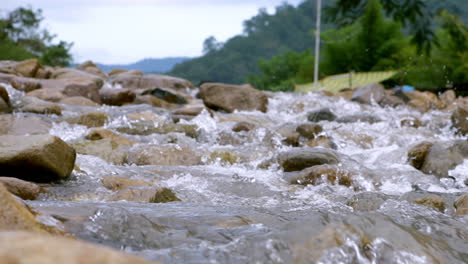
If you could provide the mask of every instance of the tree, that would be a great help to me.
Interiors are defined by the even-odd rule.
[[[214,36],[211,36],[206,39],[205,40],[203,44],[203,54],[206,54],[215,51],[216,51],[223,47],[221,46],[224,45],[220,42],[218,42]]]
[[[434,44],[437,44],[437,40],[433,28],[432,20],[434,16],[434,10],[431,10],[426,4],[424,0],[382,0],[381,2],[387,16],[398,22],[402,23],[403,26],[409,26],[410,32],[412,36],[411,42],[416,45],[419,53],[424,53],[429,54]],[[337,0],[335,5],[326,8],[327,17],[336,23],[341,26],[350,25],[359,19],[365,11],[365,7],[370,0]]]
[[[60,40],[58,44],[54,44],[55,35],[50,34],[47,30],[39,28],[43,18],[41,9],[36,10],[21,7],[12,11],[4,18],[0,18],[0,52],[0,59],[17,60],[21,60],[29,58],[39,58],[42,63],[52,65],[66,66],[71,62],[72,58],[70,51],[72,44]]]

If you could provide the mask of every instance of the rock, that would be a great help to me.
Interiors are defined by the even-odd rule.
[[[59,101],[60,105],[61,104],[71,105],[78,106],[99,107],[101,105],[87,98],[80,96],[73,96],[71,97],[67,97],[60,100]]]
[[[33,136],[0,136],[0,170],[4,176],[8,176],[35,182],[49,182],[67,178],[73,170],[76,156],[75,150],[60,139],[56,137],[48,135],[37,135]]]
[[[130,71],[126,69],[125,69],[113,69],[107,74],[110,76],[119,75],[117,74],[126,73]],[[139,74],[140,76],[143,75],[143,72],[139,72],[142,74]]]
[[[0,184],[3,184],[6,189],[11,193],[25,200],[34,200],[38,197],[40,193],[44,192],[44,190],[39,186],[33,183],[32,183],[15,178],[9,177],[0,177]]]
[[[287,145],[294,146],[299,146],[299,142],[300,134],[296,131],[297,127],[298,126],[292,123],[285,123],[278,128],[274,131],[283,137],[283,143]]]
[[[137,95],[135,100],[134,103],[137,104],[147,104],[156,107],[167,109],[174,109],[178,107],[177,105],[173,104],[171,104],[165,101],[154,96],[148,95],[140,96],[142,95]]]
[[[72,124],[77,124],[81,125],[86,126],[89,128],[96,127],[100,127],[104,126],[109,117],[106,113],[102,112],[89,112],[91,113],[84,114],[80,116],[76,117],[66,118],[65,121]]]
[[[54,102],[58,102],[65,98],[65,96],[61,91],[54,89],[45,88],[41,88],[27,93],[26,95],[29,96],[38,98],[42,100]]]
[[[247,122],[238,122],[232,129],[233,132],[249,131],[255,129],[255,125],[251,123]]]
[[[351,101],[355,101],[364,104],[371,104],[372,102],[379,103],[383,100],[385,96],[386,96],[384,87],[380,84],[378,83],[374,83],[362,87],[355,91],[351,97]]]
[[[448,89],[450,90],[447,90],[439,96],[440,101],[441,101],[447,106],[448,106],[454,103],[456,99],[456,95],[454,91],[455,90]]]
[[[184,166],[193,166],[201,164],[201,157],[195,153],[195,152],[188,148],[172,145],[158,146],[160,145],[140,145],[133,148],[128,152],[127,161],[128,164],[145,165],[162,165],[177,166],[175,165]]]
[[[14,61],[0,61],[0,72],[10,74],[14,74],[23,77],[35,77],[36,74],[38,70],[41,66],[38,60],[36,59],[30,59],[18,62]]]
[[[200,88],[200,96],[206,106],[215,110],[222,110],[231,113],[236,110],[243,111],[252,111],[256,110],[266,112],[268,103],[268,98],[266,94],[248,85],[236,86],[238,85],[230,85],[218,83],[204,83]]]
[[[420,127],[424,125],[422,121],[419,119],[415,117],[409,116],[410,117],[405,117],[401,119],[400,124],[403,128],[403,126],[409,127],[413,127],[416,128]]]
[[[132,141],[123,136],[121,136],[111,131],[106,129],[102,129],[98,128],[99,129],[94,129],[89,132],[85,137],[85,139],[96,141],[94,140],[109,139],[110,139],[120,145],[128,146],[132,146],[136,143]]]
[[[96,156],[101,158],[106,161],[117,165],[121,165],[125,163],[126,155],[126,151],[117,143],[111,139],[102,139],[100,140],[82,142],[74,143],[73,142],[72,146],[76,151],[79,154]]]
[[[296,133],[297,131],[301,136],[306,138],[309,139],[313,139],[317,137],[318,135],[319,134],[323,132],[323,129],[321,125],[315,124],[301,124],[303,125],[299,125],[296,129]]]
[[[15,75],[9,74],[0,73],[0,82],[8,83],[9,84],[14,88],[21,91],[29,92],[34,90],[39,89],[42,87],[41,81],[36,79],[23,77],[19,77]]]
[[[457,199],[454,205],[456,209],[456,214],[457,216],[466,215],[468,214],[468,194],[464,194]]]
[[[369,149],[373,147],[373,143],[374,139],[372,136],[362,133],[356,133],[352,131],[340,131],[341,136],[345,139],[353,142],[360,147],[364,149]]]
[[[41,80],[42,88],[47,89],[50,91],[55,91],[55,93],[60,93],[68,97],[78,96],[82,96],[87,98],[97,103],[101,103],[100,102],[99,90],[103,83],[98,84],[96,83],[100,83],[91,78],[86,76],[82,78],[61,79]]]
[[[0,231],[9,230],[7,231],[17,230],[28,231],[38,233],[52,233],[59,234],[59,231],[52,227],[46,226],[38,221],[32,211],[12,196],[4,186],[0,182]],[[0,252],[5,249],[6,245],[11,243],[13,241],[8,241],[8,243],[2,242],[0,238]],[[0,261],[5,259],[1,257],[0,253]]]
[[[113,191],[117,191],[128,187],[143,186],[147,186],[147,187],[151,186],[151,184],[143,180],[130,179],[122,177],[110,176],[104,176],[101,180],[101,182],[105,188],[106,188]]]
[[[161,134],[178,133],[182,133],[189,137],[196,138],[199,136],[198,128],[196,125],[184,124],[174,124],[170,123],[156,124],[155,126],[154,122],[141,122],[134,124],[130,127],[126,126],[116,128],[117,132],[133,135],[142,135]]]
[[[316,110],[308,113],[307,116],[308,121],[312,122],[329,121],[333,121],[337,118],[335,114],[328,108],[321,108],[323,109]]]
[[[98,76],[102,78],[107,78],[107,75],[100,69],[99,69],[97,65],[91,61],[87,61],[77,66],[77,69],[81,70],[90,74]]]
[[[187,104],[187,100],[186,99],[183,95],[179,94],[175,91],[172,90],[168,88],[156,88],[148,90],[147,90],[142,93],[142,95],[151,95],[156,97],[169,103],[176,104]]]
[[[180,108],[174,111],[173,112],[174,115],[193,116],[197,116],[198,115],[205,109],[204,106],[189,106],[181,108]]]
[[[35,97],[25,96],[21,99],[21,105],[22,105],[19,110],[23,112],[26,112],[40,114],[50,114],[61,115],[62,113],[62,107],[54,103],[49,102],[41,100]]]
[[[336,122],[341,123],[352,123],[361,122],[373,124],[374,123],[380,122],[382,121],[379,117],[369,114],[355,114],[351,115],[347,115],[339,118],[335,120]]]
[[[58,80],[66,80],[77,81],[75,80],[84,81],[89,81],[94,83],[97,87],[99,89],[103,86],[104,82],[103,78],[99,76],[77,69],[69,68],[56,68],[53,72],[51,78]]]
[[[241,158],[230,150],[217,150],[210,153],[208,161],[211,162],[215,162],[217,161],[222,163],[223,164],[234,164],[240,162]]]
[[[8,93],[6,89],[6,88],[1,85],[0,86],[0,113],[9,113],[13,110],[12,109]]]
[[[405,105],[405,101],[399,97],[398,96],[386,94],[383,99],[378,104],[384,107],[386,106],[395,107],[401,105]]]
[[[159,115],[153,112],[148,110],[149,111],[138,112],[130,113],[125,116],[130,120],[135,121],[149,121],[157,123],[162,123],[163,121],[162,117]]]
[[[320,136],[316,138],[306,142],[305,141],[305,145],[309,147],[320,147],[332,149],[337,149],[337,145],[333,142],[331,138],[327,136]]]
[[[349,187],[352,185],[353,174],[336,166],[324,165],[317,165],[305,169],[297,173],[293,173],[291,176],[290,174],[288,179],[291,184],[309,185],[318,185],[328,181],[329,183],[333,184],[337,184]]]
[[[131,103],[135,100],[136,96],[135,92],[131,91],[128,89],[106,88],[99,90],[101,101],[101,102],[108,105],[119,106],[129,103]]]
[[[445,203],[443,199],[441,197],[433,195],[434,196],[430,196],[416,199],[416,200],[413,201],[418,204],[423,205],[427,207],[435,209],[443,213],[445,210]]]
[[[335,164],[339,162],[338,157],[333,151],[325,149],[319,148],[303,148],[299,149],[296,149],[280,153],[277,158],[278,162],[285,172],[298,171],[314,166],[318,165],[329,164]]]
[[[28,116],[4,115],[0,115],[0,135],[27,135],[48,134],[52,126],[51,122],[44,119],[38,117]]]
[[[468,133],[468,108],[466,108],[462,106],[458,106],[451,116],[453,127],[455,127],[460,134],[467,135]]]
[[[4,264],[31,264],[36,263],[47,264],[57,264],[61,263],[74,264],[149,264],[151,263],[139,257],[120,252],[112,249],[81,241],[76,239],[25,232],[17,232],[0,232],[0,258]]]
[[[141,75],[136,72],[132,72],[130,71],[119,74],[111,76],[111,80],[112,84],[116,85],[120,85],[125,88],[132,89],[153,89],[157,87],[174,89],[174,90],[182,92],[187,88],[192,89],[194,88],[193,84],[186,80],[179,78],[169,76],[165,75],[151,74]]]
[[[408,101],[408,105],[409,105],[416,108],[420,111],[423,112],[427,112],[428,110],[435,109],[441,109],[445,108],[446,105],[441,101],[439,99],[435,94],[428,91],[423,92],[417,91],[413,91],[415,92],[409,92],[405,93],[410,99],[409,103]]]
[[[429,142],[423,142],[411,148],[408,153],[408,159],[411,165],[415,168],[419,170],[423,165],[426,158],[427,154],[432,146],[433,146],[433,143]]]
[[[123,189],[114,195],[112,198],[113,201],[117,201],[122,200],[138,202],[159,203],[165,203],[177,201],[181,201],[175,194],[173,191],[167,188],[140,188],[128,187]]]
[[[438,177],[448,177],[448,171],[451,170],[462,163],[464,159],[468,157],[468,141],[462,140],[458,140],[450,142],[442,142],[434,143],[427,153],[422,166],[420,170],[424,173],[429,174],[433,174]]]
[[[380,207],[388,198],[387,196],[381,193],[375,192],[364,192],[353,195],[351,198],[347,203],[347,205],[353,207],[354,210],[361,211],[375,211],[379,209]]]

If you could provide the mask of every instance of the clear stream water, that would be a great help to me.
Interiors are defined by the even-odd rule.
[[[375,105],[364,105],[315,93],[305,94],[276,93],[270,96],[268,113],[254,112],[216,113],[213,117],[206,111],[189,121],[180,121],[198,126],[199,137],[191,138],[179,133],[140,135],[124,135],[142,145],[167,145],[190,149],[202,157],[203,165],[191,166],[159,166],[113,165],[95,156],[78,155],[76,163],[82,172],[75,171],[70,180],[49,187],[49,193],[30,203],[37,211],[54,216],[62,221],[67,231],[85,240],[109,246],[162,263],[468,263],[468,216],[454,217],[453,201],[463,193],[467,193],[468,160],[448,173],[454,178],[439,179],[432,175],[426,175],[410,166],[407,160],[407,149],[423,141],[446,141],[465,138],[457,135],[451,127],[450,114],[442,111],[432,111],[423,114],[409,107],[385,108]],[[343,168],[353,171],[355,184],[351,188],[330,183],[323,183],[317,186],[290,185],[284,178],[284,173],[277,165],[261,170],[258,165],[279,153],[293,148],[282,143],[283,137],[274,131],[288,123],[298,124],[307,123],[307,112],[328,106],[338,117],[351,114],[366,113],[378,116],[383,121],[372,124],[360,122],[354,123],[320,122],[326,135],[336,144]],[[182,201],[162,204],[119,201],[110,203],[109,198],[113,193],[102,186],[101,177],[109,175],[145,180],[155,185],[172,189]],[[143,105],[93,108],[65,106],[64,117],[90,110],[107,112],[112,118],[104,127],[117,132],[117,128],[135,126],[139,121],[130,120],[127,114],[148,111],[156,114],[159,120],[152,126],[171,121],[170,111]],[[83,141],[89,129],[83,126],[61,122],[58,116],[46,116],[54,122],[50,133],[70,143]],[[425,197],[436,194],[447,201],[444,212],[411,202],[414,197]],[[360,212],[347,204],[359,197],[381,204],[372,210]],[[257,125],[257,129],[247,132],[235,133],[230,131],[237,121],[247,121]],[[237,162],[231,164],[209,156],[213,151],[226,151],[237,157]],[[418,128],[401,126],[400,121],[410,116],[415,117],[427,124]],[[9,87],[9,93],[16,100],[22,95]]]

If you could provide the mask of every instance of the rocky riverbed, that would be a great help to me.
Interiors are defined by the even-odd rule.
[[[0,258],[8,263],[106,263],[465,263],[468,258],[468,121],[468,98],[457,97],[449,90],[439,96],[429,92],[392,92],[377,84],[333,94],[324,92],[303,94],[262,92],[248,85],[239,86],[207,82],[198,87],[183,79],[161,75],[145,75],[136,71],[115,70],[106,74],[89,61],[73,69],[44,67],[34,60],[19,62],[0,61]]]

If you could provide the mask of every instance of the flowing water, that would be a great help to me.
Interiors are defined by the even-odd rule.
[[[375,105],[364,105],[315,93],[305,94],[276,93],[270,96],[268,112],[237,112],[230,114],[204,112],[191,120],[183,120],[179,122],[198,126],[197,137],[191,137],[178,133],[139,135],[124,135],[142,146],[161,145],[191,150],[202,157],[203,165],[189,166],[159,166],[113,165],[95,156],[78,155],[76,163],[80,170],[75,170],[70,180],[49,186],[49,192],[29,204],[41,213],[53,216],[62,222],[68,232],[85,240],[109,246],[162,263],[466,263],[468,259],[468,216],[454,216],[453,201],[463,193],[467,193],[468,160],[450,172],[451,178],[439,179],[432,175],[425,175],[408,164],[407,155],[409,148],[423,141],[446,141],[465,138],[456,135],[450,124],[450,112],[432,111],[423,114],[409,107],[385,108]],[[338,116],[367,113],[378,116],[383,121],[371,124],[362,122],[348,123],[321,121],[323,134],[331,138],[340,154],[340,165],[355,174],[353,187],[347,187],[326,182],[316,186],[292,185],[285,180],[285,174],[276,164],[266,168],[258,166],[276,154],[294,148],[283,144],[283,137],[275,131],[287,124],[307,123],[307,111],[328,107]],[[182,201],[167,203],[112,202],[108,199],[113,193],[102,186],[101,177],[110,175],[145,180],[155,185],[172,189]],[[156,114],[158,121],[151,121],[153,126],[172,122],[170,111],[143,105],[118,107],[104,106],[93,110],[107,112],[112,118],[104,127],[118,133],[124,128],[135,127],[139,121],[129,119],[128,114],[148,111]],[[54,123],[50,133],[70,143],[83,141],[89,129],[84,126],[67,124],[55,116],[48,116]],[[435,194],[447,201],[445,209],[441,211],[412,202],[413,197],[429,196]],[[230,131],[237,121],[246,121],[256,124],[257,128],[248,132],[235,133]],[[357,210],[350,206],[350,201],[363,201],[380,204],[375,209]],[[401,120],[410,116],[420,119],[425,125],[420,128],[401,126]],[[63,116],[73,116],[89,108],[66,106]],[[211,154],[216,153],[229,153],[230,161]],[[22,96],[10,88],[10,95],[14,98]]]

